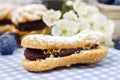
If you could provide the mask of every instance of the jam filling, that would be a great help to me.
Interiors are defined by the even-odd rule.
[[[97,49],[95,48],[99,45],[95,45],[94,47],[84,49],[82,48],[71,49],[67,49],[55,50],[56,49],[52,50],[48,50],[34,49],[26,48],[24,54],[25,58],[30,60],[34,60],[34,61],[38,59],[44,59],[50,57],[63,57],[68,56],[74,54],[78,54],[82,52],[83,51],[94,49]]]
[[[46,26],[44,22],[42,20],[38,20],[36,21],[32,21],[23,23],[19,23],[19,24],[15,26],[18,30],[23,31],[30,31],[42,29]]]
[[[0,25],[3,25],[12,24],[11,20],[0,20]]]

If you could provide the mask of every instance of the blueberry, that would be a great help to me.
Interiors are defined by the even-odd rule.
[[[114,46],[115,48],[120,50],[120,37],[118,37],[115,41],[115,45]]]
[[[10,35],[3,34],[0,38],[0,53],[3,55],[9,55],[13,53],[13,52],[17,47],[17,41]]]
[[[98,0],[98,2],[105,4],[111,4],[115,1],[113,0]]]
[[[14,37],[17,42],[18,46],[20,43],[20,36],[17,34],[12,32],[8,32],[4,34],[9,35],[10,35]]]
[[[115,0],[113,4],[116,5],[120,5],[120,0]]]

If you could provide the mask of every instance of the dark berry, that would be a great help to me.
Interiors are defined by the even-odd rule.
[[[15,41],[16,39],[18,46],[20,43],[20,36],[17,34],[12,32],[8,32],[4,34],[8,35],[13,36],[14,39],[15,37]]]
[[[115,0],[113,4],[116,5],[120,5],[120,0]]]
[[[0,53],[3,55],[9,55],[13,53],[13,52],[17,47],[17,43],[15,39],[10,35],[3,34],[0,38]]]
[[[120,37],[118,37],[115,41],[115,45],[114,46],[115,48],[120,50]]]
[[[105,4],[111,4],[115,1],[113,0],[98,0],[98,2]]]

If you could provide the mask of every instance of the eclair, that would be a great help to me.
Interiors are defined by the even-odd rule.
[[[42,21],[42,17],[43,15],[47,10],[47,9],[44,5],[40,4],[30,4],[26,5],[20,6],[15,9],[12,14],[12,22],[14,23],[15,27],[15,28],[14,32],[20,35],[21,37],[32,34],[49,34],[49,27],[47,27],[45,23]]]
[[[65,36],[60,36],[42,35],[39,34],[31,35],[24,37],[21,43],[22,46],[26,48],[24,52],[25,59],[23,59],[21,63],[24,68],[29,71],[39,72],[53,69],[59,67],[65,66],[69,66],[75,64],[90,64],[95,63],[99,61],[105,57],[108,53],[108,49],[101,46],[102,45],[100,44],[105,42],[105,38],[103,34],[102,33],[89,30],[85,30],[74,36],[69,36],[63,37]]]

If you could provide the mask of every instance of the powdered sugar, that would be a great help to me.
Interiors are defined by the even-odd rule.
[[[42,17],[44,13],[47,9],[44,5],[40,4],[31,4],[29,5],[21,6],[19,7],[13,12],[12,17],[12,22],[15,24],[22,23],[28,21],[40,20]]]
[[[58,36],[44,35],[37,34],[33,35],[26,36],[23,40],[23,41],[32,40],[34,41],[35,40],[39,41],[40,45],[41,43],[43,46],[46,41],[49,45],[54,44],[73,44],[75,42],[83,42],[81,41],[86,42],[87,42],[99,44],[101,39],[105,37],[104,36],[102,33],[94,31],[86,30],[85,30],[80,33],[74,36],[68,36],[64,37],[62,36]],[[36,44],[38,43],[32,42],[35,44]]]
[[[7,19],[9,19],[9,16],[11,19],[11,14],[13,9],[15,8],[13,7],[16,7],[11,4],[6,4],[0,3],[0,20]]]
[[[53,36],[47,35],[43,35],[35,34],[37,35],[32,35],[28,36],[25,38],[24,39],[28,40],[26,39],[36,40],[34,39],[38,40],[41,44],[44,44],[44,42],[48,42],[48,44],[55,44],[60,43],[64,43],[68,44],[69,42],[69,44],[77,41],[79,39],[76,37],[67,37]]]
[[[97,40],[98,42],[102,37],[106,37],[101,33],[102,32],[89,30],[85,30],[80,33],[74,36],[76,36],[86,40],[89,38],[93,40]]]

